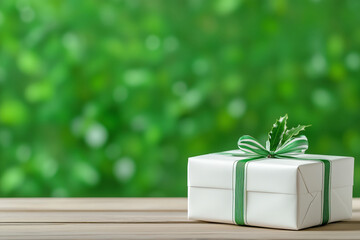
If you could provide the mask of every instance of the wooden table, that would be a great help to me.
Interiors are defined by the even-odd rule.
[[[335,223],[320,227],[316,227],[300,231],[293,231],[239,226],[187,220],[187,203],[185,198],[26,198],[11,199],[0,199],[0,239],[135,239],[257,239],[360,239],[360,199],[353,199],[353,216],[351,220]]]

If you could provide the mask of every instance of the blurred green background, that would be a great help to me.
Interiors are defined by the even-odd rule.
[[[289,113],[289,125],[312,124],[306,131],[310,144],[309,153],[355,156],[356,160],[354,196],[360,196],[360,13],[360,1],[238,1],[232,0],[94,1],[88,0],[48,1],[0,0],[0,196],[187,196],[187,157],[236,148],[238,136],[249,134],[264,142],[273,122],[282,114]]]

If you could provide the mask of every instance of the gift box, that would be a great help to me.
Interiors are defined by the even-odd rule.
[[[263,154],[250,154],[244,147],[239,150],[235,150],[192,157],[188,158],[188,219],[244,225],[297,230],[351,218],[352,212],[352,197],[354,162],[354,158],[350,157],[322,155],[302,154],[302,151],[287,155],[276,154],[269,150],[265,150],[272,153],[267,156]],[[243,142],[243,146],[250,146],[248,142]]]
[[[324,170],[324,165],[321,161],[306,160],[306,158],[328,159],[331,163],[330,208],[329,222],[333,222],[351,218],[352,210],[352,194],[354,158],[346,157],[322,155],[310,155],[306,154],[299,156],[305,160],[283,159],[263,159],[246,162],[246,190],[245,225],[297,230],[322,224],[322,206],[324,190],[323,178]],[[215,153],[189,158],[188,165],[188,217],[191,219],[235,224],[235,200],[236,162],[246,158]],[[238,153],[242,151],[235,150],[226,153]]]

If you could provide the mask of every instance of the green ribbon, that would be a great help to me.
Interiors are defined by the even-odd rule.
[[[324,189],[323,194],[322,225],[328,224],[330,213],[329,191],[330,183],[330,171],[331,165],[329,160],[324,159],[302,158],[296,156],[299,154],[304,154],[308,147],[308,139],[303,135],[290,139],[281,146],[275,151],[270,151],[268,145],[265,149],[256,139],[250,136],[246,135],[239,138],[238,145],[239,149],[245,153],[221,153],[238,157],[247,157],[244,159],[237,161],[235,168],[236,177],[235,184],[235,214],[235,223],[238,225],[245,225],[245,216],[244,211],[246,203],[244,199],[245,195],[245,167],[247,162],[265,158],[287,158],[301,160],[306,160],[321,161],[324,165]]]

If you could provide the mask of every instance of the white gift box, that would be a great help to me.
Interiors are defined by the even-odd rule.
[[[244,215],[246,225],[297,230],[322,224],[322,220],[324,185],[324,165],[321,161],[306,160],[306,158],[330,160],[331,165],[330,174],[329,215],[329,222],[333,222],[351,218],[352,212],[352,197],[354,162],[354,158],[337,156],[303,154],[295,156],[304,160],[280,158],[266,158],[247,162],[245,166],[244,201]],[[188,219],[235,224],[234,208],[235,202],[235,167],[236,162],[247,157],[232,156],[215,153],[188,158]],[[242,153],[239,149],[226,153]]]

